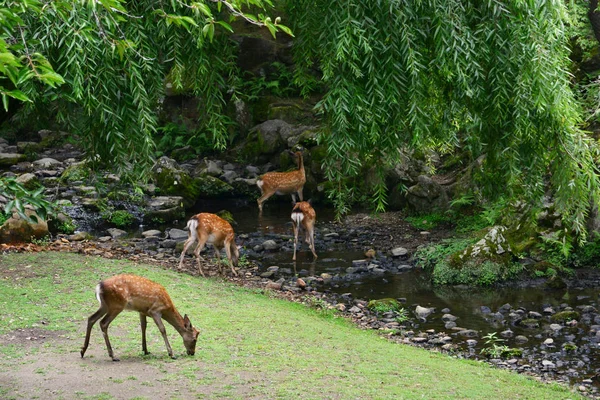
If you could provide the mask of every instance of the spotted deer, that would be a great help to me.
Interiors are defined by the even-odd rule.
[[[260,190],[262,195],[257,201],[258,202],[259,212],[262,212],[263,204],[266,200],[275,194],[282,195],[291,194],[293,202],[296,203],[296,195],[297,193],[301,202],[303,199],[303,187],[306,181],[305,168],[304,168],[302,152],[297,151],[293,153],[295,158],[297,159],[298,169],[287,172],[270,172],[263,175],[258,179],[256,183]]]
[[[299,231],[300,225],[304,229],[305,235],[305,240],[313,254],[314,259],[317,259],[317,255],[315,251],[314,238],[314,230],[316,219],[316,213],[309,201],[303,201],[295,204],[292,211],[291,216],[294,234],[294,249],[293,260],[296,261],[296,255]]]
[[[144,354],[148,354],[146,339],[147,316],[152,317],[163,337],[170,357],[175,358],[167,337],[163,319],[173,326],[182,337],[188,355],[194,355],[199,331],[193,327],[187,315],[182,317],[175,307],[169,295],[163,286],[148,279],[135,275],[123,274],[114,276],[104,280],[97,285],[95,290],[97,299],[100,303],[100,308],[88,318],[85,342],[80,352],[82,359],[88,347],[92,328],[101,317],[100,325],[105,341],[109,356],[114,361],[120,361],[114,355],[107,331],[110,324],[123,310],[138,311],[140,318],[142,337],[142,349]]]
[[[214,214],[208,213],[201,213],[191,217],[187,224],[188,234],[188,238],[185,242],[180,258],[179,268],[182,268],[185,255],[189,247],[197,240],[198,244],[194,252],[196,257],[200,274],[205,277],[202,269],[200,253],[203,249],[206,243],[212,244],[215,249],[215,254],[219,261],[219,272],[221,273],[220,251],[224,247],[226,251],[227,258],[233,274],[238,275],[234,268],[238,266],[239,256],[239,250],[235,243],[235,233],[230,223]]]

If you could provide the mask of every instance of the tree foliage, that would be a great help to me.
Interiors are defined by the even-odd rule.
[[[321,68],[328,90],[319,106],[326,122],[321,136],[328,148],[326,167],[328,178],[339,183],[332,193],[333,198],[345,195],[343,177],[360,174],[365,166],[372,166],[377,172],[372,183],[374,204],[380,208],[385,204],[384,167],[399,161],[398,149],[405,147],[443,150],[460,146],[474,158],[485,155],[481,179],[485,194],[492,196],[499,193],[527,200],[533,206],[539,205],[546,189],[545,180],[549,174],[558,209],[577,233],[585,234],[584,221],[591,199],[598,200],[598,183],[594,163],[596,148],[580,129],[580,111],[570,86],[569,63],[565,23],[567,16],[562,0],[542,0],[522,2],[439,0],[405,2],[393,0],[350,0],[345,2],[293,0],[287,3],[297,41],[295,47],[298,83],[316,67]]]
[[[165,76],[178,91],[183,89],[202,97],[201,129],[210,135],[216,146],[223,147],[227,139],[226,121],[223,110],[232,60],[231,49],[224,34],[231,32],[230,18],[238,18],[266,28],[274,35],[278,30],[291,31],[261,12],[272,5],[271,0],[179,0],[160,2],[149,0],[130,1],[120,0],[97,0],[47,1],[0,1],[0,9],[4,18],[0,19],[0,77],[0,87],[4,99],[11,96],[20,100],[29,100],[23,114],[26,118],[33,119],[43,116],[52,116],[80,137],[92,162],[121,167],[121,171],[138,172],[146,170],[152,160],[152,134],[157,130],[157,110],[165,94]],[[40,72],[42,66],[49,69],[41,72],[53,75],[55,82]],[[21,79],[29,74],[39,79]]]

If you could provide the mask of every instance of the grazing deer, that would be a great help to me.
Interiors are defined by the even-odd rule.
[[[309,201],[303,201],[295,204],[291,216],[294,233],[294,249],[293,260],[296,261],[296,254],[300,224],[303,228],[305,233],[305,240],[309,247],[315,259],[317,259],[317,255],[315,251],[314,238],[314,228],[316,220],[316,213]]]
[[[163,319],[173,326],[182,337],[188,355],[194,355],[199,331],[193,327],[187,315],[182,317],[175,307],[169,295],[163,286],[140,276],[124,274],[111,277],[99,283],[96,287],[96,295],[101,307],[92,315],[88,319],[85,341],[80,353],[83,358],[89,344],[91,330],[94,324],[101,318],[100,325],[109,354],[113,361],[120,361],[114,355],[107,332],[109,324],[124,310],[139,311],[142,334],[142,349],[144,354],[149,354],[146,343],[146,337],[147,315],[153,319],[162,335],[166,345],[169,356],[175,358],[167,337]]]
[[[189,236],[184,245],[180,258],[179,268],[183,268],[183,263],[186,252],[193,243],[198,239],[198,244],[194,252],[196,257],[200,274],[205,277],[202,269],[200,253],[207,242],[213,245],[215,249],[215,253],[219,261],[219,271],[221,274],[220,250],[225,247],[226,252],[230,267],[233,274],[238,275],[234,268],[238,266],[239,256],[239,250],[235,243],[235,236],[234,231],[229,222],[214,214],[208,213],[201,213],[191,217],[186,226],[189,231]]]
[[[298,168],[299,169],[287,172],[270,172],[263,175],[255,182],[261,191],[261,197],[257,200],[259,209],[259,212],[262,212],[263,203],[269,198],[275,194],[282,195],[287,194],[291,194],[293,202],[296,203],[296,192],[298,195],[301,202],[303,199],[303,187],[306,181],[305,171],[303,161],[302,152],[296,151],[293,156],[297,158]]]

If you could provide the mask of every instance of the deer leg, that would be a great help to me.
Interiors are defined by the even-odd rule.
[[[116,309],[108,312],[100,322],[100,327],[102,331],[105,341],[109,355],[113,361],[121,361],[115,357],[110,343],[109,338],[107,331],[110,324],[123,309]]]
[[[146,335],[147,321],[146,315],[142,313],[139,313],[140,317],[140,321],[142,336],[142,348],[144,355],[148,355],[149,353],[147,349]]]
[[[223,275],[222,274],[221,255],[221,249],[217,247],[217,246],[213,244],[214,249],[215,253],[215,257],[216,257],[219,270],[219,274]]]
[[[176,358],[173,353],[172,349],[168,340],[165,327],[162,321],[161,316],[155,313],[151,315],[159,330],[165,342],[169,356],[173,359],[177,359]]]
[[[307,236],[309,239],[309,247],[311,250],[314,257],[314,259],[315,261],[318,257],[315,250],[314,237],[314,229],[310,231],[310,235],[307,230]]]
[[[296,195],[295,193],[291,193],[292,200],[292,204],[295,205],[296,203]]]
[[[292,221],[294,234],[294,246],[293,261],[297,260],[296,259],[296,255],[298,239],[299,229],[299,224],[298,224],[294,221]]]
[[[204,277],[205,277],[203,270],[202,270],[200,253],[203,249],[205,245],[207,239],[199,238],[197,247],[196,248],[194,252],[194,253],[196,257],[199,270],[200,274]]]
[[[232,260],[231,245],[231,243],[225,243],[225,248],[229,266],[230,266],[233,275],[237,276],[237,273],[234,268]]]
[[[183,250],[180,257],[179,269],[182,269],[185,255],[188,249],[193,243],[195,240],[196,239],[192,236],[191,236],[185,241],[184,245]]]
[[[95,323],[106,314],[107,310],[102,304],[99,309],[92,315],[88,319],[86,334],[85,340],[80,352],[82,359],[88,347],[92,328]]]
[[[303,201],[303,189],[302,187],[297,191],[300,201]]]
[[[259,212],[261,212],[262,214],[263,203],[275,193],[270,193],[266,192],[268,193],[263,193],[261,197],[257,199],[258,206],[259,208]]]

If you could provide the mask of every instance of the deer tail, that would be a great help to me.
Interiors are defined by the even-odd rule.
[[[189,232],[190,237],[195,239],[194,240],[198,239],[197,238],[197,234],[198,220],[195,218],[191,218],[187,223],[186,228]]]
[[[296,224],[300,224],[304,218],[304,214],[299,210],[294,210],[293,212],[292,210],[291,218]]]
[[[96,286],[95,291],[96,297],[99,303],[102,304],[102,295],[104,291],[104,287],[103,282],[101,282]]]

